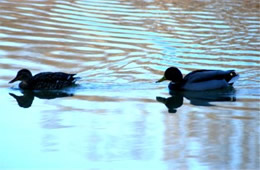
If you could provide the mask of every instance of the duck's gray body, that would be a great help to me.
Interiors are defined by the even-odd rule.
[[[169,89],[174,90],[187,90],[194,91],[211,90],[216,89],[225,88],[231,85],[238,79],[239,75],[234,72],[236,71],[232,70],[223,71],[221,70],[199,70],[191,72],[184,77],[183,81],[179,82],[170,82],[169,87]]]

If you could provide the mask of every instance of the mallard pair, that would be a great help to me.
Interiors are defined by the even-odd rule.
[[[227,87],[232,85],[238,79],[239,75],[233,70],[221,71],[223,70],[197,70],[192,72],[188,74],[183,78],[183,76],[181,72],[178,68],[174,67],[170,67],[165,71],[164,75],[161,79],[156,82],[161,82],[167,80],[171,81],[169,85],[169,90],[184,90],[197,91],[218,89]],[[18,81],[22,81],[19,85],[20,89],[37,90],[47,90],[60,89],[74,85],[78,77],[75,77],[76,74],[69,74],[61,72],[44,72],[37,74],[33,76],[31,72],[27,69],[21,69],[17,74],[15,78],[8,83],[12,83]]]

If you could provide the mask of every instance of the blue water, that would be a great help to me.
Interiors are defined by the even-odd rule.
[[[0,151],[0,169],[154,169],[259,169],[259,113],[260,109],[259,48],[259,4],[258,0],[246,1],[132,1],[90,1],[40,1],[36,0],[14,1],[5,0],[0,2],[0,90],[1,112],[0,127],[1,138]],[[241,76],[231,89],[197,93],[190,92],[169,94],[167,82],[154,83],[163,76],[164,70],[171,66],[177,67],[185,74],[197,69],[235,69]],[[46,71],[59,71],[77,74],[82,78],[76,86],[58,91],[21,91],[18,87],[18,83],[8,84],[20,68],[30,69],[33,74]]]

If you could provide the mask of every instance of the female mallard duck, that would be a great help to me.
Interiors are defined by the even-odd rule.
[[[233,70],[221,71],[223,70],[197,70],[192,72],[188,74],[183,78],[183,76],[181,72],[178,68],[174,67],[170,67],[165,71],[164,75],[161,79],[157,81],[157,83],[166,80],[170,80],[169,89],[172,90],[188,90],[195,91],[210,90],[223,88],[227,87],[231,85],[238,79],[239,75]]]
[[[12,83],[20,80],[21,82],[18,86],[22,89],[35,90],[50,90],[61,89],[72,85],[76,83],[77,77],[73,77],[77,74],[70,74],[59,72],[45,72],[37,74],[33,76],[32,77],[32,73],[27,69],[21,69],[17,74],[15,78],[8,83]]]

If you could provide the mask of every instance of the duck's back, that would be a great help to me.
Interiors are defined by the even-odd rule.
[[[224,79],[228,82],[235,76],[237,75],[234,70],[229,70],[225,71],[221,70],[197,70],[187,74],[184,78],[184,80],[188,82],[201,82],[211,80],[220,80]]]
[[[232,79],[238,76],[235,72],[234,70],[229,70],[225,71],[219,70],[198,70],[190,73],[185,76],[184,79],[182,87],[183,90],[209,90],[223,88],[228,87],[226,86],[231,85],[235,82],[232,81]]]
[[[32,78],[31,83],[31,88],[34,89],[43,89],[47,90],[52,89],[59,89],[70,86],[74,84],[76,80],[74,76],[76,75],[74,74],[70,74],[59,72],[45,72],[37,74]]]

